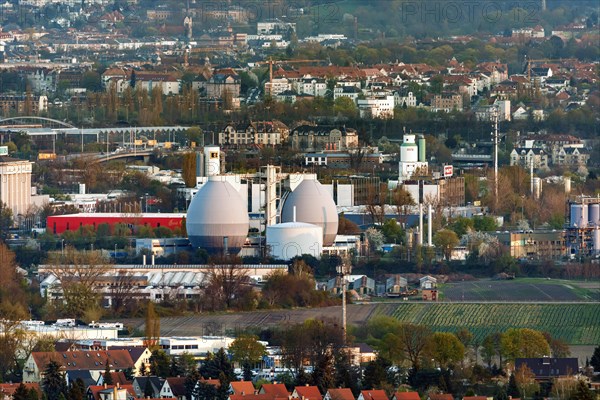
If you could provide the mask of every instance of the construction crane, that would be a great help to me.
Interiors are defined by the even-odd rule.
[[[294,64],[301,63],[305,63],[316,62],[320,63],[325,61],[323,60],[312,60],[308,59],[292,60],[274,60],[271,58],[267,61],[257,62],[254,64],[261,65],[269,65],[269,81],[272,85],[273,77],[273,64],[276,63]]]

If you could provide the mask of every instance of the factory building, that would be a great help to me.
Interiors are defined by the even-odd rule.
[[[568,207],[569,207],[568,221],[565,233],[565,237],[568,253],[571,258],[594,257],[600,256],[600,197],[574,196],[569,199]]]
[[[424,136],[420,135],[419,134],[418,145],[416,141],[416,135],[412,134],[405,134],[403,137],[403,142],[400,147],[399,178],[399,183],[410,179],[415,173],[426,174],[428,169],[428,163],[426,160],[426,142]]]
[[[27,213],[31,203],[31,185],[32,163],[28,161],[0,155],[0,200],[11,209],[15,218],[19,215],[24,215]]]

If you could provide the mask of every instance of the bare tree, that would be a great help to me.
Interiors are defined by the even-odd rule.
[[[392,196],[392,200],[396,208],[396,212],[399,216],[399,221],[402,227],[406,227],[407,217],[411,206],[415,205],[415,202],[410,193],[402,187],[398,187],[393,191]]]
[[[76,318],[84,318],[89,311],[99,309],[100,294],[98,290],[99,284],[105,280],[105,275],[112,270],[112,266],[108,259],[103,256],[100,251],[79,251],[70,246],[64,248],[64,253],[56,253],[51,255],[48,263],[50,272],[52,274],[59,278],[64,300],[64,311],[69,315]]]
[[[421,325],[409,324],[403,324],[399,330],[398,335],[401,347],[407,359],[411,362],[413,369],[418,370],[420,367],[421,360],[428,343],[431,332],[428,327]]]
[[[251,290],[248,286],[248,275],[246,270],[243,266],[239,257],[235,256],[214,257],[210,262],[211,268],[208,274],[208,283],[205,294],[211,302],[214,310],[224,307],[228,309],[232,307],[237,299],[242,297],[244,290]]]
[[[387,191],[382,189],[381,185],[375,184],[370,184],[367,189],[367,195],[365,207],[367,212],[371,217],[374,223],[382,225],[385,219],[385,203]]]
[[[139,282],[140,278],[136,276],[131,272],[126,270],[119,270],[112,283],[109,292],[111,297],[112,307],[115,313],[119,314],[125,311],[130,310],[135,301],[134,293]]]

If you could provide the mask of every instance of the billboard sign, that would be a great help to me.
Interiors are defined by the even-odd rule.
[[[443,171],[443,175],[445,178],[450,177],[453,175],[453,166],[451,165],[445,165]]]
[[[0,156],[8,156],[8,147],[6,146],[0,146]]]

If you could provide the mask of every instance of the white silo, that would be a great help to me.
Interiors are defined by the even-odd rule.
[[[288,222],[267,226],[266,233],[266,243],[272,257],[282,260],[289,260],[297,256],[308,254],[320,259],[323,243],[323,229],[319,226],[311,224],[299,222]]]
[[[204,146],[204,160],[205,166],[204,170],[205,176],[213,176],[221,174],[220,155],[220,148],[217,146]]]
[[[206,249],[209,253],[226,254],[238,254],[246,239],[249,227],[249,218],[244,200],[238,191],[222,176],[210,176],[208,180],[194,196],[189,206],[186,221],[186,227],[189,239],[193,246]]]
[[[597,255],[600,255],[600,229],[597,225],[596,227],[592,233],[592,237],[593,253]]]
[[[403,138],[403,142],[400,149],[401,162],[419,162],[418,155],[418,147],[415,140],[416,135],[410,134],[406,134]]]
[[[338,217],[336,205],[331,195],[324,186],[312,176],[306,176],[303,180],[288,197],[285,202],[282,209],[281,218],[281,222],[294,222],[294,206],[297,211],[297,221],[320,226],[323,230],[323,245],[330,246],[334,243],[338,228]]]
[[[572,227],[583,228],[587,227],[588,219],[588,207],[583,204],[571,204],[570,213],[570,226]]]
[[[590,226],[600,226],[600,204],[596,203],[597,204],[589,204],[588,217],[588,219]]]

